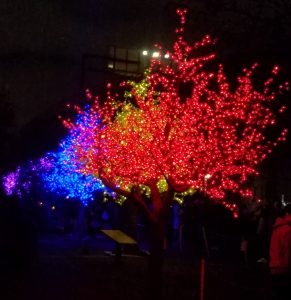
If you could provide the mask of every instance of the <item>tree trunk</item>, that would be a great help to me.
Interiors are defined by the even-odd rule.
[[[150,206],[144,201],[139,188],[132,189],[132,195],[131,199],[140,205],[149,221],[150,252],[147,279],[144,295],[146,299],[162,299],[162,286],[163,281],[162,274],[164,258],[164,250],[165,232],[167,212],[169,205],[170,194],[168,193],[162,196],[157,186],[157,181],[152,181],[147,184],[151,190],[151,204]]]
[[[164,228],[165,224],[163,219],[159,219],[150,224],[150,252],[148,270],[148,280],[146,290],[146,295],[147,299],[162,299],[163,278],[162,274],[164,261],[164,246],[165,232]]]

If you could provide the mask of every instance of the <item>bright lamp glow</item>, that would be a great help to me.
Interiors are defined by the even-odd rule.
[[[154,58],[158,58],[160,55],[160,53],[155,51],[154,53],[153,51],[152,57]]]
[[[211,177],[211,175],[210,174],[206,174],[204,178],[206,180],[210,179]]]

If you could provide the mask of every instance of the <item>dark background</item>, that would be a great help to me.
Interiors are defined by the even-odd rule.
[[[84,66],[84,57],[89,54],[99,56],[105,59],[108,54],[110,46],[141,50],[150,49],[155,42],[169,46],[174,37],[173,31],[177,23],[175,12],[176,7],[187,7],[189,11],[187,34],[193,41],[208,33],[219,39],[215,47],[218,59],[225,64],[227,73],[233,82],[237,73],[244,67],[258,61],[262,66],[257,78],[258,82],[268,77],[268,73],[273,65],[280,64],[284,80],[289,80],[291,67],[290,50],[291,21],[289,17],[291,12],[291,2],[282,0],[195,0],[189,1],[143,0],[81,0],[1,0],[0,5],[0,135],[1,141],[0,172],[5,172],[25,160],[42,155],[46,151],[54,149],[65,132],[57,116],[66,114],[65,104],[69,102],[80,103],[85,102],[84,91],[90,84],[84,80],[87,70]],[[258,192],[267,197],[279,199],[283,193],[287,199],[291,197],[290,184],[290,141],[279,146],[263,165],[261,180],[256,183]],[[90,82],[95,82],[97,91],[102,90],[109,74],[99,68],[97,72],[90,72]],[[290,108],[280,122],[283,127],[290,127]],[[286,94],[284,101],[288,104],[290,95]]]

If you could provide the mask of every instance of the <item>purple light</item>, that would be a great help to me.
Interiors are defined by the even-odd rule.
[[[20,170],[21,170],[19,166],[14,172],[11,172],[7,174],[7,175],[3,177],[3,185],[5,193],[10,196],[11,195],[15,193],[16,191],[17,184],[19,179]]]

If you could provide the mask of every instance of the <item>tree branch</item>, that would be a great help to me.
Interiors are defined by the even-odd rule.
[[[141,193],[141,191],[139,186],[134,186],[132,189],[131,193],[131,197],[128,197],[137,203],[144,211],[149,219],[152,220],[153,218],[152,213],[149,208],[145,202]]]
[[[163,210],[163,204],[161,198],[161,196],[159,190],[157,186],[157,180],[149,180],[147,183],[151,190],[151,199],[153,207],[152,213],[154,218],[156,219],[160,217],[160,215]]]
[[[103,172],[99,172],[99,176],[105,186],[106,186],[113,191],[122,196],[128,197],[129,195],[130,197],[130,192],[120,188],[121,187],[116,186],[113,182],[109,181],[104,175]]]
[[[176,184],[173,179],[169,175],[167,182],[168,180],[169,187],[170,185],[172,189],[176,192],[180,193],[184,192],[192,187],[191,185],[187,184],[183,183],[185,184]]]

